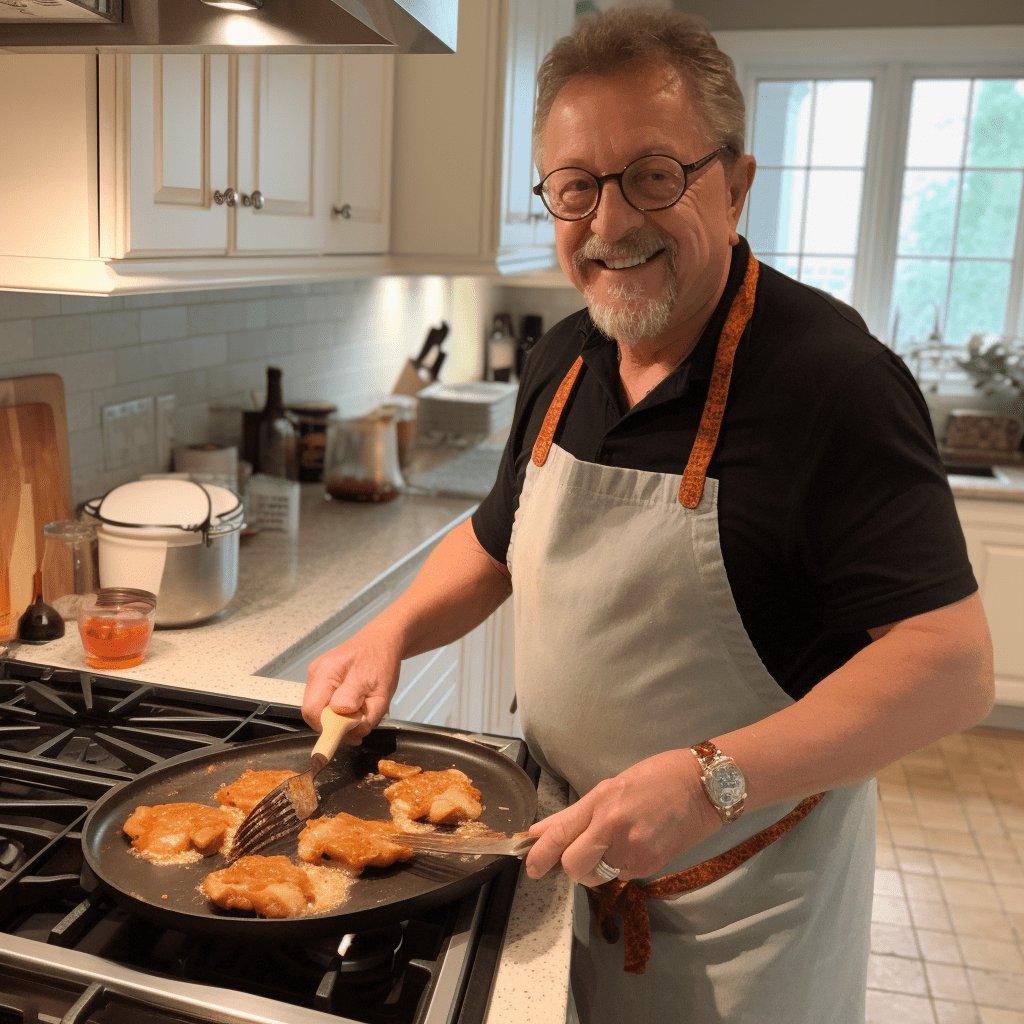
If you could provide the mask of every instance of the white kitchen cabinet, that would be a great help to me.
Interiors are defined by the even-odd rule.
[[[381,55],[244,54],[228,56],[192,54],[140,55],[100,58],[101,125],[100,193],[102,238],[101,255],[108,258],[382,252],[387,248],[391,122],[392,57]]]
[[[394,194],[391,253],[408,269],[464,273],[510,273],[556,266],[553,221],[531,189],[536,182],[531,141],[536,72],[555,39],[571,31],[574,5],[570,0],[478,0],[460,5],[458,54],[426,58],[414,54],[396,57]]]
[[[390,55],[181,55],[0,54],[0,286],[11,289],[114,293],[326,279],[383,272],[389,237],[394,57]],[[253,192],[259,191],[263,208],[251,206]],[[235,205],[215,200],[237,193]]]
[[[1024,706],[1024,502],[958,498],[956,502],[968,548],[968,552],[978,584],[993,640],[997,704]]]

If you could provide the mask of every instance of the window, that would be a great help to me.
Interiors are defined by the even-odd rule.
[[[870,30],[827,34],[737,33],[736,43],[719,33],[719,45],[735,59],[747,102],[749,146],[759,165],[740,227],[758,258],[790,276],[825,290],[858,308],[875,334],[901,352],[929,342],[962,347],[975,332],[1021,335],[1024,282],[1024,82],[1013,34],[997,29]],[[822,54],[837,51],[824,70]],[[808,56],[793,54],[802,45]]]
[[[872,89],[871,80],[759,81],[758,85],[751,148],[757,162],[756,186],[751,193],[747,213],[746,236],[757,256],[780,271],[850,302],[856,266]]]

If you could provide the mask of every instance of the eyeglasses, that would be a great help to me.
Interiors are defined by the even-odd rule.
[[[685,193],[691,175],[731,148],[726,144],[693,164],[683,164],[672,157],[664,155],[647,155],[631,162],[619,173],[597,176],[583,168],[569,167],[557,169],[548,174],[533,190],[553,216],[561,220],[576,221],[586,218],[598,208],[604,183],[616,180],[626,201],[635,209],[642,212],[662,210],[673,206]]]

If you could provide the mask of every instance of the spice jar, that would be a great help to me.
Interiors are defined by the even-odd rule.
[[[327,424],[327,440],[323,474],[326,495],[331,498],[350,501],[379,502],[391,500],[399,495],[404,484],[398,462],[396,425],[393,412],[384,408],[362,417],[349,419],[330,417]]]
[[[326,442],[326,428],[328,417],[337,412],[337,406],[329,401],[311,400],[291,403],[286,408],[296,426],[298,442],[298,478],[300,482],[320,482],[323,478],[323,471]]]

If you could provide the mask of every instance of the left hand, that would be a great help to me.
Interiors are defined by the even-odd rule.
[[[700,842],[723,825],[704,792],[696,759],[688,749],[665,751],[640,762],[610,779],[603,781],[573,805],[533,825],[529,832],[541,836],[526,859],[526,869],[531,878],[539,878],[560,861],[567,876],[585,885],[594,887],[606,881],[593,871],[600,860],[620,869],[620,880],[651,876],[678,854]]]

